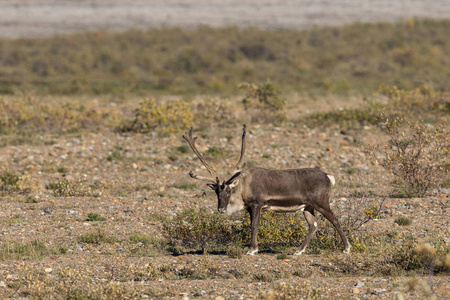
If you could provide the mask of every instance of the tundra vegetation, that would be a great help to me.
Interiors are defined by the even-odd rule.
[[[341,27],[316,28],[302,31],[220,28],[131,30],[123,33],[95,32],[36,39],[0,40],[0,293],[0,297],[43,299],[117,299],[143,297],[157,298],[190,296],[255,297],[261,299],[348,298],[358,294],[385,294],[389,298],[400,292],[405,298],[447,298],[450,267],[449,194],[450,146],[450,60],[449,20],[412,20],[395,24],[357,24]],[[302,257],[292,256],[308,232],[302,214],[263,213],[258,232],[260,253],[253,257],[244,255],[250,244],[250,219],[245,213],[228,218],[218,214],[215,193],[188,177],[187,171],[205,172],[180,136],[192,125],[202,141],[199,151],[220,170],[229,170],[239,151],[238,131],[244,122],[249,126],[246,165],[277,169],[319,166],[337,179],[331,195],[331,205],[352,247],[351,255],[341,254],[342,244],[336,230],[317,213],[318,230]]]

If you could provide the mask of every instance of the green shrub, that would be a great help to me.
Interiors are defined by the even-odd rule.
[[[185,190],[196,189],[197,187],[197,185],[195,184],[180,184],[182,185],[177,185],[175,186],[176,188]]]
[[[18,190],[18,182],[20,181],[21,177],[21,176],[14,172],[10,171],[7,171],[0,175],[0,180],[2,184],[0,187],[1,190],[6,191],[14,191]]]
[[[293,213],[285,214],[269,212],[264,212],[261,216],[260,223],[258,229],[258,245],[259,249],[273,249],[277,247],[298,247],[301,243],[306,233],[306,229],[301,214]],[[246,213],[241,224],[239,224],[238,229],[242,231],[242,236],[241,238],[243,243],[250,243],[251,235],[250,217]]]
[[[115,162],[124,160],[125,156],[124,154],[124,150],[123,146],[115,146],[114,148],[107,157],[107,161],[112,162],[116,161]]]
[[[255,109],[259,110],[259,115],[255,116],[255,118],[265,120],[271,120],[279,122],[286,120],[286,115],[284,110],[286,102],[281,96],[281,92],[272,82],[267,82],[262,84],[246,83],[241,83],[238,87],[247,91],[246,95],[242,101],[246,110]]]
[[[232,258],[239,259],[241,259],[244,254],[242,247],[232,246],[231,246],[227,249],[226,254],[226,255]]]
[[[274,111],[279,111],[284,109],[285,105],[285,100],[280,97],[280,91],[272,82],[267,82],[259,85],[252,83],[243,83],[239,84],[239,89],[247,89],[247,93],[242,101],[245,107],[255,105],[255,101],[261,105],[265,108]]]
[[[410,218],[406,217],[399,217],[395,219],[394,222],[401,226],[407,226],[411,224],[412,222],[412,220]]]
[[[106,221],[106,218],[96,213],[89,213],[87,216],[86,222],[87,221]]]
[[[90,187],[88,187],[84,181],[80,180],[76,181],[77,182],[72,182],[66,179],[64,179],[61,181],[53,183],[49,183],[46,187],[47,189],[52,190],[57,197],[70,196],[78,197],[83,196],[88,196],[92,195],[92,191]]]
[[[32,259],[41,259],[47,255],[51,255],[62,254],[66,253],[66,248],[62,247],[53,246],[49,247],[44,241],[34,240],[30,242],[3,241],[0,247],[0,261],[9,260],[20,260],[25,258]]]
[[[170,244],[175,246],[180,244],[185,247],[196,248],[200,247],[204,252],[210,245],[225,245],[235,241],[235,231],[229,220],[226,219],[221,215],[209,212],[203,209],[198,210],[194,209],[189,209],[175,215],[172,220],[167,219],[163,220],[163,234]]]
[[[448,253],[441,253],[437,252],[435,248],[431,245],[427,243],[422,243],[415,246],[411,243],[407,243],[397,248],[392,255],[393,262],[399,269],[407,271],[436,272],[447,270],[450,270],[450,265],[446,265],[445,263]]]
[[[251,239],[250,219],[247,213],[239,220],[233,221],[228,219],[224,216],[216,213],[210,213],[203,209],[198,210],[194,209],[188,209],[176,215],[172,220],[168,219],[163,220],[163,234],[172,246],[180,246],[197,249],[199,248],[205,251],[212,246],[225,248],[232,243],[237,244],[249,244]],[[262,214],[258,231],[258,245],[260,249],[273,249],[277,247],[286,247],[299,246],[306,232],[306,230],[299,214],[277,214],[270,212],[266,212]]]
[[[367,107],[361,109],[352,109],[334,110],[327,112],[320,112],[311,114],[307,116],[302,120],[307,126],[312,127],[326,126],[335,125],[339,125],[343,127],[355,127],[367,124],[376,124],[378,121],[377,114]]]
[[[178,152],[185,154],[189,152],[189,147],[186,145],[181,145],[183,146],[179,146],[177,149]]]
[[[211,147],[206,150],[208,151],[205,151],[204,155],[210,157],[217,159],[223,158],[226,155],[227,151],[225,148],[221,147]]]

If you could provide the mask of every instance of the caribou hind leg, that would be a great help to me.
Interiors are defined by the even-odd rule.
[[[344,245],[344,250],[343,252],[347,254],[350,253],[351,246],[350,245],[347,238],[344,233],[337,218],[334,214],[329,207],[326,209],[319,207],[315,208],[327,219],[330,221],[338,232]]]
[[[307,206],[303,212],[304,215],[309,227],[309,230],[307,235],[305,239],[298,250],[293,254],[295,255],[299,255],[303,254],[312,237],[316,231],[317,229],[317,220],[315,217],[314,212],[314,208],[310,206]]]

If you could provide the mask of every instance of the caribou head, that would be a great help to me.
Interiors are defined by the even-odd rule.
[[[182,136],[188,143],[191,148],[207,170],[210,176],[206,177],[197,175],[192,171],[189,172],[190,177],[199,180],[207,182],[207,186],[214,190],[218,199],[218,211],[222,213],[226,212],[230,215],[235,212],[237,208],[240,207],[240,202],[235,201],[234,193],[235,195],[239,184],[239,177],[242,171],[242,167],[244,166],[243,159],[245,151],[246,124],[243,124],[243,129],[241,151],[240,156],[233,172],[233,174],[227,181],[221,181],[218,176],[215,170],[204,158],[197,148],[195,144],[197,137],[193,135],[192,128]],[[228,209],[229,205],[235,209]],[[238,207],[235,207],[237,203]]]

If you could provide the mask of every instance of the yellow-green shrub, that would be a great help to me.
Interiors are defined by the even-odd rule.
[[[145,133],[157,129],[163,129],[170,132],[184,129],[189,127],[194,118],[190,106],[187,102],[179,100],[171,101],[166,104],[162,103],[157,103],[157,101],[153,99],[145,99],[140,102],[140,106],[136,111],[134,120],[129,124],[122,125],[120,130],[127,131],[140,132]]]
[[[19,97],[0,97],[0,133],[7,133],[19,131],[31,132],[42,131],[59,132],[74,131],[82,129],[97,129],[102,126],[107,127],[113,125],[117,122],[119,113],[117,109],[102,107],[94,101],[84,105],[79,102],[65,100],[49,99],[44,99],[35,97],[21,96]]]

